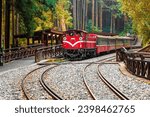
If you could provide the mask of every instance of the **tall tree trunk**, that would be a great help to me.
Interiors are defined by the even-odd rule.
[[[2,46],[1,47],[2,43],[1,44],[2,41],[2,37],[1,39],[2,35],[2,0],[0,0],[0,49]]]
[[[20,14],[16,13],[16,23],[15,27],[16,31],[15,29],[15,34],[18,35],[19,33],[19,15]]]
[[[12,40],[13,44],[12,42],[13,46],[15,46],[14,33],[14,0],[12,0]]]
[[[77,29],[81,28],[80,27],[80,11],[81,13],[80,8],[80,0],[77,0]]]
[[[64,16],[61,18],[61,25],[62,31],[66,31],[66,28]]]
[[[77,26],[76,17],[77,19],[77,14],[75,13],[77,13],[76,9],[77,11],[76,6],[77,8],[76,1],[78,0],[73,0],[73,19],[74,29],[78,28],[75,26]]]
[[[5,17],[6,15],[5,20],[5,47],[6,49],[9,48],[10,38],[10,0],[6,0],[6,13]]]
[[[82,29],[82,11],[83,13],[82,6],[82,0],[79,0],[79,29]]]
[[[113,17],[113,31],[111,32],[116,33],[115,27],[116,23],[115,20],[116,20],[114,16]]]
[[[111,12],[111,24],[110,29],[110,33],[113,33],[113,16]]]
[[[88,0],[86,0],[86,1],[85,5],[86,3],[86,7],[85,20],[85,28],[87,26],[88,20]]]
[[[82,28],[84,31],[85,25],[85,0],[83,0],[82,5],[83,3],[82,7],[83,5],[83,9],[82,22]]]
[[[98,27],[98,2],[96,0],[96,27]]]
[[[110,31],[111,33],[115,33],[115,16],[114,18],[112,11],[111,13],[111,24]]]
[[[15,26],[14,35],[18,35],[19,33],[19,14],[16,13],[16,19],[15,17],[16,22],[15,20]],[[18,45],[18,38],[14,38],[16,48]]]
[[[99,10],[100,13],[100,29],[102,32],[103,28],[103,11],[101,3],[100,5],[100,9],[99,7],[100,11]]]
[[[94,13],[95,7],[95,0],[92,0],[92,28],[94,25],[94,18],[95,14],[94,16],[95,11]]]

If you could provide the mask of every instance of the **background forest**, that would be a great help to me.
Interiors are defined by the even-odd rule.
[[[50,28],[55,30],[64,31],[68,29],[80,29],[85,30],[89,32],[106,32],[117,33],[121,35],[125,35],[128,33],[138,35],[142,39],[145,44],[150,42],[150,5],[149,0],[110,0],[1,0],[0,3],[0,30],[1,34],[0,39],[0,46],[4,47],[4,43],[10,43],[10,45],[14,45],[13,39],[14,35],[22,34],[33,35],[34,31],[42,30]]]

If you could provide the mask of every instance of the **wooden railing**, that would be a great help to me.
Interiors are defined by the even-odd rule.
[[[150,54],[150,45],[147,46],[139,50],[139,52],[149,52]]]
[[[144,52],[128,52],[124,49],[120,50],[118,50],[116,54],[116,60],[119,61],[124,61],[125,64],[128,71],[134,75],[145,78],[150,80],[150,53]]]
[[[44,59],[52,58],[53,57],[57,57],[62,55],[62,48],[61,44],[59,45],[52,46],[39,48],[35,51],[35,62],[38,62]]]
[[[18,47],[10,49],[7,49],[3,50],[2,54],[1,52],[2,62],[5,63],[15,60],[24,58],[32,56],[36,55],[35,54],[35,50],[40,47],[44,45],[42,44],[38,44],[36,45],[30,45],[26,47]]]

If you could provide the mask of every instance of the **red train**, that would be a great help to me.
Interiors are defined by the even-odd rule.
[[[88,33],[84,31],[80,30],[69,30],[64,33],[64,34],[62,46],[63,48],[63,54],[65,58],[82,58],[93,57],[98,55],[103,52],[107,52],[113,50],[118,49],[122,47],[130,47],[131,43],[134,42],[134,39],[129,37],[125,37],[109,36],[101,36],[96,34]]]

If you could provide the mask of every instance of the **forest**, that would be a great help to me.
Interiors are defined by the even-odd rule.
[[[93,33],[101,32],[105,32],[116,33],[120,35],[125,35],[128,33],[131,35],[136,35],[142,40],[144,44],[148,44],[150,41],[150,5],[149,0],[109,0],[1,0],[0,3],[0,48],[7,48],[14,47],[16,42],[13,36],[21,34],[26,34],[29,36],[33,35],[33,32],[36,31],[48,29],[52,29],[60,31],[64,31],[70,29],[78,29],[85,30],[88,32],[95,32]]]

